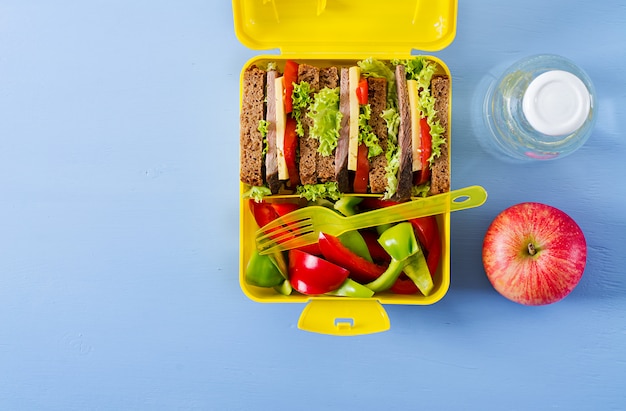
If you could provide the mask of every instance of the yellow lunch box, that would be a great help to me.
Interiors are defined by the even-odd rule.
[[[322,67],[328,65],[347,66],[370,57],[382,60],[405,59],[413,57],[412,50],[435,51],[443,49],[453,41],[456,32],[457,0],[439,0],[435,1],[405,0],[385,3],[373,0],[355,2],[336,0],[232,0],[236,36],[247,47],[257,50],[279,50],[279,54],[267,54],[256,56],[245,63],[241,73],[240,96],[241,101],[243,72],[252,65],[264,65],[274,61],[281,71],[287,59]],[[240,181],[240,230],[239,277],[242,290],[253,301],[264,303],[294,303],[305,304],[298,323],[299,329],[326,334],[350,336],[386,331],[390,328],[390,321],[383,304],[428,305],[437,302],[447,293],[450,282],[450,212],[437,216],[440,232],[442,254],[437,272],[433,275],[434,289],[427,297],[419,293],[406,295],[388,292],[378,293],[370,298],[356,298],[306,295],[297,293],[282,295],[273,289],[253,286],[244,281],[246,266],[255,248],[255,232],[259,229],[243,194],[248,188]],[[452,77],[446,64],[436,57],[425,56],[437,65],[437,73],[447,75],[451,85]],[[451,145],[451,87],[450,85],[448,108],[448,155]],[[277,201],[295,196],[274,195],[267,201]]]

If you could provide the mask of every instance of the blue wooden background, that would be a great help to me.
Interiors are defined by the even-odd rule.
[[[626,194],[623,183],[626,172],[626,2],[461,0],[456,39],[447,49],[433,54],[445,60],[453,74],[453,189],[478,183],[489,191],[489,199],[482,208],[452,214],[452,286],[443,300],[429,307],[388,306],[392,329],[385,333],[351,338],[331,337],[297,330],[301,304],[259,304],[246,299],[238,284],[238,92],[240,67],[258,52],[241,45],[234,35],[230,1],[0,0],[0,410],[245,410],[266,409],[587,410],[626,410]],[[502,66],[535,53],[557,53],[576,61],[591,77],[598,91],[599,119],[590,141],[576,153],[555,162],[515,165],[495,159],[480,146],[475,125],[481,85]],[[481,241],[489,223],[502,209],[522,201],[541,201],[565,210],[582,226],[588,242],[588,265],[579,287],[565,300],[547,307],[522,307],[499,296],[488,283],[481,264]]]

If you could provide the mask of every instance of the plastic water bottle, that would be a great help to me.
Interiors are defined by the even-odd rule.
[[[535,55],[521,60],[510,66],[491,86],[487,93],[484,101],[483,114],[487,136],[480,136],[489,143],[489,149],[504,156],[521,161],[557,159],[573,153],[588,140],[595,122],[597,106],[593,84],[585,72],[570,60],[556,55]]]

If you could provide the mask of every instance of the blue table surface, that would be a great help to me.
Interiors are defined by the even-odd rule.
[[[248,300],[238,284],[238,96],[240,70],[248,59],[263,52],[246,48],[235,37],[230,1],[40,1],[0,0],[0,410],[157,410],[346,409],[626,410],[626,194],[623,183],[626,172],[626,49],[626,1],[460,1],[456,39],[447,49],[432,54],[444,60],[453,74],[453,189],[479,183],[490,193],[483,207],[452,214],[451,286],[444,299],[430,306],[385,305],[392,324],[390,331],[358,337],[336,337],[298,330],[297,323],[304,304],[263,304]],[[597,89],[598,121],[591,139],[577,153],[557,161],[520,165],[497,160],[479,145],[473,123],[478,84],[495,68],[535,53],[556,53],[574,60],[590,75]],[[545,307],[525,307],[504,299],[490,286],[481,263],[482,238],[491,220],[504,208],[522,201],[539,201],[563,209],[581,225],[588,243],[588,263],[580,285],[565,300]]]

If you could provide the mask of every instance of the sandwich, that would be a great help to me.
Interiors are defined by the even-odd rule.
[[[450,97],[450,79],[439,70],[436,63],[421,56],[405,60],[383,61],[371,58],[360,61],[353,65],[319,66],[287,60],[281,69],[274,63],[268,63],[266,67],[250,66],[242,74],[242,91],[240,121],[240,180],[247,188],[244,195],[257,199],[275,194],[297,194],[309,200],[324,198],[337,199],[342,194],[380,194],[382,198],[397,201],[449,191],[450,185],[448,108]]]

